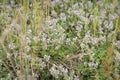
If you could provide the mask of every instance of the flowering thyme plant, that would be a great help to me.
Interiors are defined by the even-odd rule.
[[[28,1],[20,0],[4,0],[0,2],[0,80],[8,79],[25,80],[89,80],[87,79],[94,80],[107,80],[105,79],[114,80],[120,80],[119,68],[120,62],[120,45],[119,47],[120,41],[120,12],[120,0],[95,0],[49,0],[26,0]]]

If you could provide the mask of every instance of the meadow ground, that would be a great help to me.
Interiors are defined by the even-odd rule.
[[[118,0],[61,0],[0,0],[0,80],[120,80],[120,23],[120,1]]]

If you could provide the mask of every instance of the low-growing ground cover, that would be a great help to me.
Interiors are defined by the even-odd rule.
[[[19,80],[120,80],[120,22],[120,4],[119,0],[62,0],[4,0],[0,2],[0,80],[10,80],[14,79]]]

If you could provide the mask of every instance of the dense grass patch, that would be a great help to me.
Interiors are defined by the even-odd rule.
[[[8,79],[29,80],[119,80],[120,78],[120,67],[119,69],[120,63],[120,25],[120,4],[119,0],[61,0],[8,0],[0,1],[0,80]]]

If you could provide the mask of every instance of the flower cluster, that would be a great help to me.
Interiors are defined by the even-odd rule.
[[[53,64],[49,71],[50,71],[51,74],[56,78],[60,78],[60,76],[64,76],[62,77],[66,80],[71,80],[71,79],[75,80],[79,80],[80,77],[75,75],[73,71],[73,76],[71,75],[70,77],[69,72],[70,71],[61,64],[57,65]]]

